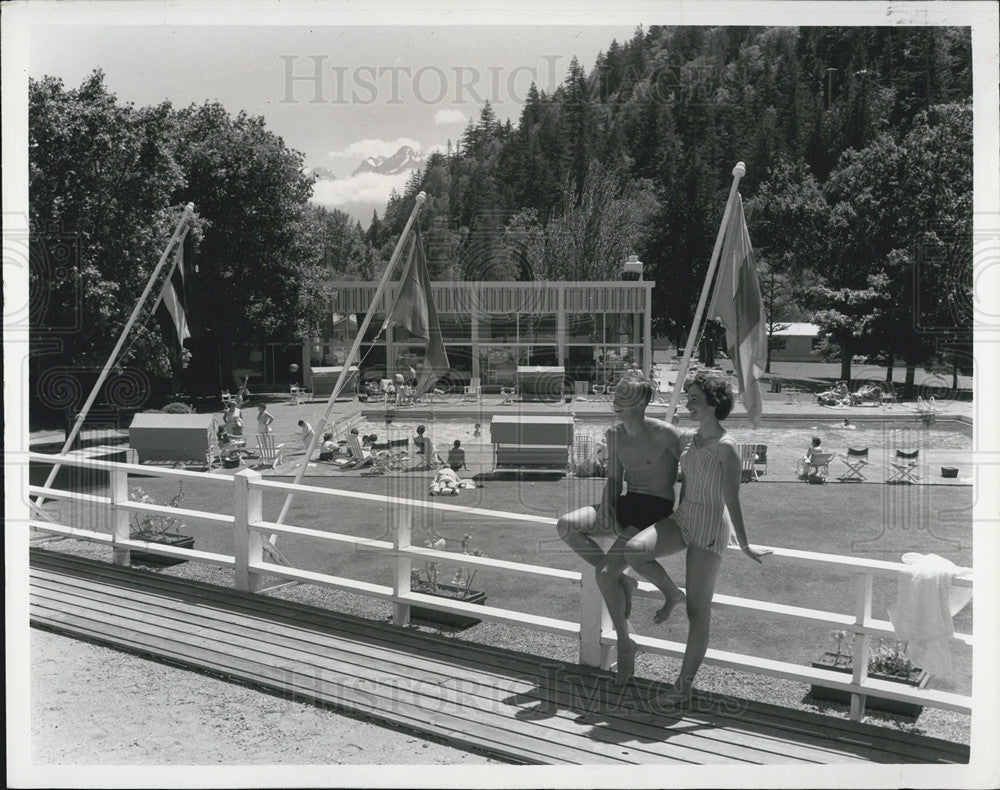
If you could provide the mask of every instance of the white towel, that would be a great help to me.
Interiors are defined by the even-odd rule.
[[[951,579],[956,576],[971,578],[972,569],[957,566],[945,558],[932,554],[925,555],[912,552],[903,555],[902,560],[905,566],[900,572],[896,605],[887,610],[898,640],[908,642],[907,655],[913,663],[934,675],[948,675],[952,670],[949,640],[953,633],[952,618],[971,600],[973,589],[965,587],[951,588]]]

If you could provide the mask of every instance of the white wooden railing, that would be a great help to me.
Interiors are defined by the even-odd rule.
[[[423,509],[490,521],[521,522],[554,531],[554,518],[267,480],[249,469],[230,476],[75,457],[29,453],[30,461],[108,471],[109,496],[29,485],[30,496],[111,507],[111,533],[34,519],[28,525],[37,531],[110,545],[115,564],[128,564],[131,549],[234,568],[236,588],[260,593],[264,576],[314,584],[393,602],[395,624],[407,625],[412,605],[571,636],[578,639],[580,663],[607,668],[611,663],[616,639],[593,574],[461,554],[461,563],[581,586],[580,618],[572,621],[418,593],[410,588],[413,559],[455,561],[455,553],[411,545],[412,515]],[[937,690],[917,689],[867,677],[869,642],[874,637],[895,638],[891,623],[872,617],[872,590],[875,577],[896,579],[903,566],[899,563],[771,547],[773,552],[765,562],[809,567],[819,572],[837,572],[854,577],[855,607],[852,615],[719,594],[713,598],[713,608],[843,630],[854,635],[852,675],[779,660],[709,649],[704,660],[709,664],[843,690],[851,694],[851,717],[863,719],[866,695],[970,714],[972,697]],[[359,499],[386,507],[393,529],[393,540],[378,540],[262,520],[263,492],[309,494],[332,499]],[[395,561],[395,577],[391,587],[268,562],[264,552],[265,534],[311,539],[383,553]],[[234,556],[131,539],[129,525],[131,512],[160,514],[210,523],[233,530]],[[232,515],[129,501],[128,474],[197,480],[232,493]],[[636,634],[633,638],[646,653],[683,657],[684,644]],[[638,595],[659,596],[654,586],[642,582]],[[953,640],[972,646],[972,635],[954,634]],[[973,581],[956,577],[954,586],[971,587]]]

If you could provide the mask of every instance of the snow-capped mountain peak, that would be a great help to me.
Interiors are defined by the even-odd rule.
[[[417,169],[423,165],[426,159],[420,153],[409,146],[401,146],[391,157],[375,156],[367,157],[351,175],[356,175],[369,172],[387,175],[393,175]]]

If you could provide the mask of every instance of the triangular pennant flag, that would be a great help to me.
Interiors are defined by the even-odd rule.
[[[185,309],[184,264],[184,237],[177,244],[174,263],[170,275],[165,281],[163,289],[154,309],[163,329],[165,338],[172,343],[174,336],[183,350],[185,339],[192,337],[187,324]]]
[[[766,339],[764,313],[753,253],[744,217],[741,197],[737,194],[733,212],[726,230],[719,265],[719,275],[707,317],[718,319],[726,330],[727,348],[738,380],[741,399],[753,424],[756,425],[762,413],[762,396],[759,383],[766,364]]]
[[[401,327],[407,330],[411,338],[427,340],[423,365],[415,389],[415,398],[428,391],[450,367],[442,336],[436,310],[433,302],[430,283],[419,230],[415,231],[402,283],[394,306],[386,321],[386,326]]]

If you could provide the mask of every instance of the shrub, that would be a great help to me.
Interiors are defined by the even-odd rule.
[[[193,406],[180,402],[173,402],[163,407],[162,412],[172,414],[188,414],[193,412]]]

